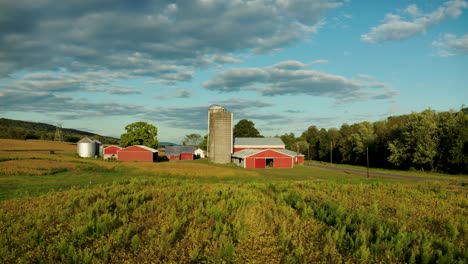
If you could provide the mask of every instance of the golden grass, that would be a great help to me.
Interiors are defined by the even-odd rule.
[[[75,143],[63,142],[52,141],[38,140],[24,140],[4,139],[0,139],[0,151],[12,151],[16,150],[25,151],[29,150],[32,151],[47,151],[51,150],[69,152],[76,152],[77,148]]]
[[[38,175],[43,175],[50,174],[58,170],[67,170],[76,169],[77,164],[72,162],[58,161],[47,160],[25,159],[20,160],[12,160],[0,162],[0,174],[15,175],[19,174]]]

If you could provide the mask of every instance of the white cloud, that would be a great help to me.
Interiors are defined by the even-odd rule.
[[[439,49],[437,54],[442,57],[448,57],[458,55],[468,54],[468,33],[458,38],[455,34],[445,34],[438,39],[431,44]]]
[[[298,95],[302,94],[316,96],[331,97],[341,102],[376,99],[385,99],[395,97],[397,92],[389,88],[387,84],[363,78],[351,79],[342,76],[314,70],[307,69],[305,64],[298,61],[284,61],[267,67],[259,68],[236,68],[225,70],[203,84],[206,89],[223,92],[229,92],[243,90],[254,90],[265,96],[283,95],[287,94]]]
[[[324,59],[320,59],[318,60],[313,61],[309,64],[314,65],[321,64],[325,64],[329,62],[329,61]]]
[[[378,43],[399,40],[409,38],[419,33],[424,32],[446,19],[451,18],[456,18],[461,14],[463,9],[468,7],[468,2],[461,0],[454,0],[447,2],[430,13],[423,14],[414,3],[406,8],[404,13],[410,14],[411,18],[407,19],[403,18],[399,15],[390,13],[386,15],[381,24],[375,27],[372,27],[371,31],[366,34],[361,35],[361,42]]]

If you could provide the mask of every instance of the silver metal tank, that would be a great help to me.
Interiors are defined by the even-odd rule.
[[[77,143],[77,151],[79,156],[82,157],[94,157],[96,154],[96,145],[95,141],[92,140],[87,137],[86,137],[82,139]]]
[[[94,140],[95,144],[95,155],[98,156],[102,156],[103,154],[103,146],[101,142],[97,140]]]

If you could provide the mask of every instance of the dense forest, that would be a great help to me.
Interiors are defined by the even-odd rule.
[[[327,129],[311,126],[298,137],[291,133],[280,136],[288,149],[305,153],[306,159],[365,166],[369,155],[369,166],[374,167],[402,169],[406,170],[413,169],[427,171],[453,173],[468,173],[468,108],[463,108],[459,111],[437,112],[429,109],[418,113],[390,117],[383,121],[358,123],[350,125],[344,123],[340,129],[333,128]]]
[[[56,126],[48,124],[23,121],[0,118],[0,138],[13,139],[30,139],[53,140],[55,139]],[[87,136],[100,141],[105,144],[118,144],[119,139],[97,135],[93,133],[78,130],[74,129],[64,128],[63,127],[60,141],[72,142],[76,142],[85,136]]]

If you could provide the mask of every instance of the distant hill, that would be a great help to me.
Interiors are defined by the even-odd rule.
[[[56,126],[48,124],[16,120],[0,118],[0,138],[13,139],[31,139],[54,140],[56,130]],[[103,136],[88,132],[69,128],[62,128],[62,140],[68,142],[78,142],[82,138],[86,136],[100,141],[105,144],[118,144],[119,139],[111,137]]]

